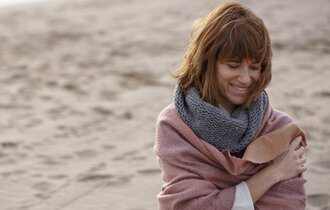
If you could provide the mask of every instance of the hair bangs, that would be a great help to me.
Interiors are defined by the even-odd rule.
[[[245,59],[252,60],[256,62],[260,62],[264,59],[265,51],[265,43],[263,42],[264,38],[260,32],[256,31],[256,26],[250,24],[243,21],[241,21],[238,23],[235,21],[229,25],[230,29],[226,30],[226,34],[222,37],[224,39],[220,42],[223,45],[219,47],[218,59],[219,58],[221,62],[225,62],[229,60],[237,60],[240,62]]]

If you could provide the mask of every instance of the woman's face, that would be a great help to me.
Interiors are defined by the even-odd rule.
[[[218,62],[216,67],[217,69],[217,75],[218,87],[221,93],[222,101],[223,104],[221,104],[226,110],[232,113],[236,106],[244,103],[254,88],[261,75],[261,68],[260,63],[253,61],[244,59],[246,60],[240,61],[235,59],[231,59],[223,63]]]

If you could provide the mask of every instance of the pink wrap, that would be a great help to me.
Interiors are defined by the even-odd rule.
[[[193,132],[180,118],[176,112],[173,104],[171,104],[160,113],[157,123],[156,134],[155,152],[158,157],[160,167],[162,171],[162,177],[165,183],[162,188],[161,192],[158,196],[158,204],[159,210],[170,210],[174,209],[185,210],[220,210],[231,209],[235,198],[235,185],[247,179],[265,166],[270,161],[287,149],[292,139],[300,135],[303,135],[303,142],[306,146],[306,140],[303,131],[291,120],[289,116],[268,106],[263,122],[255,138],[248,146],[242,158],[238,158],[230,154],[228,150],[221,152],[209,143],[198,138]],[[296,210],[305,209],[306,197],[304,187],[305,180],[301,176],[289,180],[278,183],[266,192],[255,204],[255,209],[274,209],[278,210],[283,209],[287,210],[294,209]]]

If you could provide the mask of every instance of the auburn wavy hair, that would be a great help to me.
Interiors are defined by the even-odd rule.
[[[238,59],[241,61],[245,59],[256,61],[261,64],[261,74],[260,78],[243,106],[248,107],[259,95],[266,87],[271,80],[271,63],[272,53],[271,44],[268,32],[262,20],[242,4],[237,2],[230,2],[221,5],[205,16],[195,21],[191,31],[191,39],[187,50],[184,56],[183,63],[174,77],[178,79],[178,86],[181,92],[186,94],[189,88],[194,87],[199,91],[201,97],[204,101],[217,106],[221,103],[221,94],[217,86],[216,66],[217,62],[224,62],[231,59]]]

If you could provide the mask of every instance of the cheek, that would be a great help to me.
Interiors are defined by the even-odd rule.
[[[225,84],[225,81],[222,74],[218,73],[217,74],[217,86],[219,91],[223,93],[224,93],[224,92],[225,86],[224,88]]]
[[[217,80],[218,88],[222,89],[223,92],[227,83],[227,80],[226,75],[220,74],[217,75]]]
[[[259,71],[257,72],[253,72],[251,76],[252,80],[256,82],[257,81],[261,78],[261,72]]]
[[[218,85],[219,87],[222,82],[222,77],[220,73],[218,72],[217,71],[216,80],[218,81],[216,81]]]
[[[225,83],[223,82],[227,82],[233,79],[234,77],[235,79],[235,75],[233,75],[233,73],[229,71],[223,70],[222,71],[217,73],[217,76],[218,82]]]

